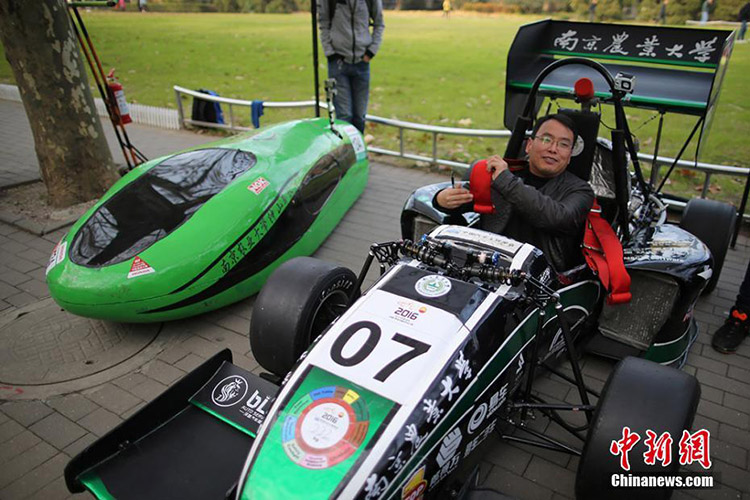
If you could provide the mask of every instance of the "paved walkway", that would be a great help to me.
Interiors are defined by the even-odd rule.
[[[166,325],[174,337],[146,360],[123,375],[106,370],[98,384],[65,394],[27,400],[12,387],[0,383],[0,500],[33,499],[57,500],[69,497],[61,474],[69,458],[132,414],[205,359],[224,347],[231,347],[236,364],[255,372],[259,369],[250,352],[247,338],[253,298],[215,312]],[[719,285],[713,294],[700,300],[696,312],[701,332],[685,370],[696,375],[702,384],[702,397],[694,427],[711,430],[711,455],[718,486],[710,490],[689,490],[676,493],[673,498],[728,498],[750,500],[750,472],[747,465],[750,448],[750,342],[746,342],[736,355],[722,356],[710,348],[710,332],[721,324],[731,304],[750,256],[750,240],[741,236],[736,249],[729,252]],[[414,187],[444,179],[437,175],[373,162],[370,182],[364,194],[317,253],[319,257],[337,262],[359,270],[371,242],[399,238],[399,215],[403,201]],[[577,459],[557,453],[498,443],[493,437],[479,453],[483,460],[481,484],[521,499],[560,499],[573,497]],[[63,231],[38,237],[0,223],[0,317],[49,297],[43,274],[50,253]],[[0,185],[39,177],[31,135],[21,104],[0,100]],[[208,136],[129,125],[132,140],[149,158],[209,140]],[[612,366],[609,362],[587,356],[583,370],[594,386],[602,386]],[[575,389],[546,378],[537,387],[548,397],[574,401]],[[545,428],[544,419],[537,419],[535,427]],[[11,347],[0,344],[0,352]],[[113,153],[118,160],[119,151],[115,147]]]

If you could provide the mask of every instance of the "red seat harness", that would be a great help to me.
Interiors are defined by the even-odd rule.
[[[601,215],[601,209],[595,200],[594,204],[590,211],[586,224],[582,248],[586,263],[599,278],[608,293],[606,301],[611,305],[625,303],[631,301],[630,285],[631,279],[625,267],[622,246],[611,226]]]

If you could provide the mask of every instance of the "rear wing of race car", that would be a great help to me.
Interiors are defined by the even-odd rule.
[[[65,480],[69,491],[76,493],[88,489],[97,499],[154,499],[173,498],[188,499],[225,498],[235,487],[245,460],[266,412],[271,406],[278,390],[277,386],[232,364],[231,351],[225,349],[206,361],[128,419],[96,441],[72,459],[65,468]]]
[[[634,77],[632,92],[623,104],[633,107],[698,116],[702,121],[699,149],[706,139],[734,42],[734,32],[723,30],[698,29],[544,20],[521,26],[508,52],[504,125],[512,131],[516,119],[522,112],[528,94],[537,75],[554,60],[569,57],[581,57],[597,60],[614,76],[620,73]],[[609,87],[600,74],[588,67],[571,65],[560,68],[549,75],[539,89],[537,111],[544,96],[573,98],[573,83],[583,76],[591,79],[597,92],[596,96],[605,101],[610,97]]]

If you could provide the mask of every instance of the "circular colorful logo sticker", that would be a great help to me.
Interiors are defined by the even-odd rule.
[[[451,289],[452,285],[449,279],[443,276],[437,275],[429,275],[421,278],[416,282],[415,287],[416,291],[421,295],[427,297],[439,297],[448,293]]]
[[[300,466],[311,469],[322,469],[331,467],[353,455],[365,439],[369,425],[369,413],[365,401],[353,390],[339,386],[328,386],[310,392],[299,399],[292,405],[284,419],[282,429],[282,445],[289,458]]]

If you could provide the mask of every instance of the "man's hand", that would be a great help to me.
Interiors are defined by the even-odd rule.
[[[440,206],[447,209],[454,209],[460,207],[460,206],[473,201],[473,196],[469,190],[461,187],[457,187],[453,188],[446,188],[439,193],[437,197],[437,201]]]
[[[493,155],[487,159],[487,171],[492,173],[492,180],[494,181],[500,173],[508,169],[508,163],[499,156]]]
[[[364,61],[362,62],[369,63],[371,59],[371,57],[369,55],[365,54],[362,59]]]

